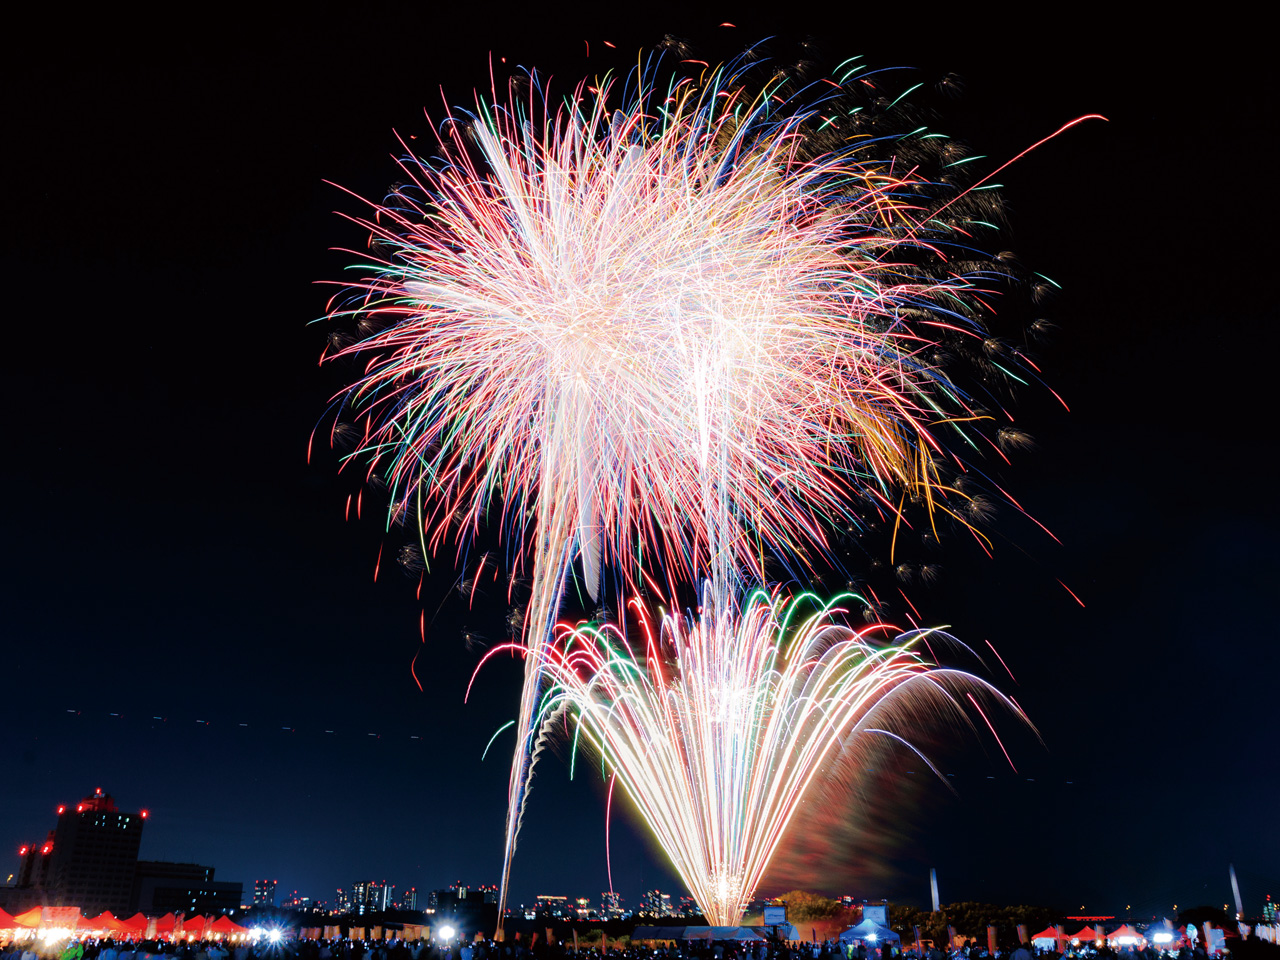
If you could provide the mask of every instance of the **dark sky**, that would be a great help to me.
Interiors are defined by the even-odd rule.
[[[378,583],[372,577],[383,537],[377,511],[343,522],[349,483],[326,452],[308,467],[305,445],[340,375],[319,369],[327,280],[336,280],[362,237],[331,211],[360,212],[324,179],[376,198],[396,176],[394,131],[426,133],[422,107],[470,101],[492,54],[572,80],[601,67],[602,40],[631,56],[671,32],[728,53],[767,36],[816,37],[830,64],[860,53],[875,67],[913,67],[927,84],[952,71],[967,90],[937,124],[998,164],[1077,115],[1104,113],[1002,173],[1018,255],[1065,287],[1047,310],[1061,334],[1042,354],[1047,377],[1072,407],[1068,415],[1034,389],[1024,396],[1019,419],[1040,443],[999,477],[1061,545],[1025,522],[999,518],[995,560],[949,545],[944,585],[916,602],[972,645],[994,644],[1018,679],[992,676],[1020,701],[1044,739],[1011,735],[1016,774],[990,742],[958,734],[936,744],[955,794],[896,765],[866,776],[864,836],[842,849],[846,867],[795,881],[815,890],[925,903],[929,866],[938,868],[944,900],[1026,902],[1140,916],[1229,901],[1228,864],[1235,863],[1248,913],[1280,890],[1273,607],[1277,526],[1268,448],[1272,304],[1262,258],[1270,190],[1261,62],[1246,38],[1212,26],[1160,24],[958,5],[939,18],[924,9],[853,6],[837,17],[807,6],[757,19],[740,10],[532,6],[514,15],[480,4],[271,8],[209,6],[151,19],[117,8],[78,18],[47,4],[17,22],[6,63],[5,319],[4,628],[6,706],[1,715],[0,850],[44,836],[56,807],[102,785],[129,809],[150,809],[142,856],[215,864],[220,879],[278,878],[283,889],[323,898],[354,880],[375,877],[418,889],[498,880],[509,740],[480,763],[486,741],[515,710],[519,664],[503,661],[483,675],[469,704],[462,693],[479,656],[462,633],[500,639],[505,600],[497,590],[471,609],[449,589],[459,573],[440,557],[422,592],[385,556]],[[515,864],[513,900],[544,892],[595,896],[607,887],[600,779],[553,758],[540,766]],[[630,904],[652,886],[679,892],[659,856],[619,817],[613,829],[613,879]],[[429,626],[416,686],[409,670],[424,609]]]

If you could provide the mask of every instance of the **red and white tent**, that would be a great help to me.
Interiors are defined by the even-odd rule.
[[[1129,945],[1136,944],[1144,939],[1142,935],[1136,930],[1127,924],[1123,924],[1117,929],[1106,935],[1107,939],[1114,943],[1118,943],[1122,942]]]
[[[200,915],[197,915],[192,917],[183,919],[181,926],[181,933],[184,938],[193,939],[202,939],[204,935],[204,931],[206,924],[206,918]]]
[[[218,917],[208,928],[210,932],[225,936],[249,933],[248,928],[239,925],[224,915]]]
[[[132,928],[127,924],[119,920],[109,911],[105,911],[96,917],[90,918],[81,918],[77,928],[106,932],[112,934],[131,932]]]
[[[1029,938],[1032,946],[1038,949],[1055,949],[1058,943],[1058,939],[1060,935],[1056,927],[1051,926]]]
[[[148,923],[148,919],[140,912],[127,920],[119,921],[125,928],[128,932],[140,935],[146,932]]]
[[[155,929],[157,934],[164,934],[172,932],[175,929],[177,922],[175,915],[170,912],[157,919]]]

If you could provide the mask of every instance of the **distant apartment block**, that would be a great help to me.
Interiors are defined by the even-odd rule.
[[[608,891],[601,894],[601,915],[607,918],[615,919],[621,917],[623,913],[623,898],[617,893],[613,891]]]
[[[673,916],[671,901],[671,895],[663,893],[657,890],[653,890],[645,893],[642,898],[641,905],[641,911],[655,917]]]
[[[277,880],[263,880],[254,881],[253,906],[275,906]]]

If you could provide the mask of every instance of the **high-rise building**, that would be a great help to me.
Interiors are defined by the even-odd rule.
[[[459,881],[455,881],[444,891],[436,890],[428,893],[428,909],[438,908],[442,903],[455,902],[475,902],[487,904],[496,904],[498,900],[498,888],[497,884],[472,886],[463,884]]]
[[[654,917],[664,917],[672,915],[670,894],[664,894],[657,890],[653,890],[645,893],[642,898],[642,911]]]
[[[25,844],[20,847],[19,854],[21,861],[16,881],[16,889],[29,888],[42,890],[48,887],[49,869],[53,846],[54,832],[50,831],[44,843]]]
[[[129,909],[142,830],[148,814],[146,810],[130,813],[120,812],[111,796],[100,788],[74,805],[60,805],[57,809],[58,821],[49,839],[41,846],[42,856],[48,856],[47,866],[41,863],[44,890],[53,904],[79,907],[86,915],[95,915],[105,910],[124,915]]]
[[[137,860],[142,832],[149,811],[122,812],[111,797],[100,788],[74,805],[58,805],[56,825],[42,844],[25,844],[19,851],[22,858],[17,883],[0,904],[8,910],[27,909],[32,905],[77,907],[88,916],[107,910],[122,917],[139,910],[151,912],[223,913],[240,908],[243,892],[242,884],[213,881],[213,868],[199,865]]]
[[[418,901],[416,887],[411,887],[403,892],[398,902],[398,909],[412,911],[418,910],[417,901]]]
[[[623,912],[622,905],[623,899],[617,892],[611,891],[601,893],[601,912],[604,917],[614,919],[621,917]]]
[[[253,906],[274,906],[276,893],[277,881],[263,879],[254,881]]]
[[[534,912],[538,916],[570,919],[576,916],[568,898],[560,895],[536,895]]]
[[[349,910],[360,915],[383,912],[392,908],[395,895],[395,886],[384,881],[357,881],[351,885],[349,896]],[[339,891],[340,897],[346,891]]]

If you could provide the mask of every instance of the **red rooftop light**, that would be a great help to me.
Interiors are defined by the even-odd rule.
[[[47,842],[41,849],[42,855],[46,855],[50,853],[53,845],[52,842]]]
[[[65,811],[66,808],[65,805],[59,805],[56,811],[58,815],[62,815]]]
[[[142,819],[146,819],[150,812],[144,809],[140,811],[140,816]]]
[[[19,856],[25,856],[28,852],[29,847],[25,846],[20,847],[19,852]]]

